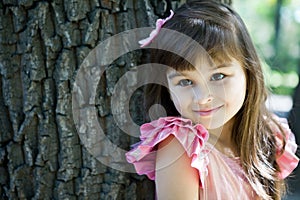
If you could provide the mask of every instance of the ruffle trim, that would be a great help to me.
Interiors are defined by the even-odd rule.
[[[191,166],[197,169],[199,173],[200,181],[200,187],[203,187],[204,179],[208,173],[207,168],[208,162],[209,162],[204,149],[205,143],[208,139],[208,132],[201,124],[193,125],[191,120],[177,117],[164,117],[150,123],[147,123],[141,126],[141,135],[140,137],[141,141],[130,151],[126,153],[127,161],[135,166],[136,172],[140,175],[144,174],[148,176],[149,179],[154,180],[155,178],[155,170],[156,148],[158,144],[169,136],[172,135],[179,141],[185,150],[187,154],[191,159]]]
[[[285,179],[288,175],[290,175],[292,172],[297,166],[299,162],[299,158],[296,156],[297,146],[294,135],[289,128],[287,120],[284,118],[279,118],[275,116],[274,118],[278,121],[282,128],[285,134],[286,143],[285,148],[282,152],[283,144],[283,136],[279,129],[273,129],[273,133],[275,134],[277,146],[276,157],[276,161],[279,167],[280,171],[277,176],[281,179]]]
[[[207,154],[209,151],[204,149],[206,141],[208,140],[209,134],[207,130],[200,124],[194,125],[191,120],[177,117],[165,117],[142,125],[140,131],[141,131],[140,142],[134,145],[133,149],[125,154],[128,162],[133,164],[136,170],[139,175],[146,174],[150,180],[155,180],[155,173],[156,147],[158,144],[169,136],[172,135],[181,143],[187,154],[191,159],[191,166],[198,170],[200,179],[200,187],[203,187],[204,180],[208,173],[207,166],[209,162]],[[281,124],[286,136],[286,145],[284,151],[282,151],[283,143],[283,137],[281,133],[278,129],[274,129],[273,131],[275,135],[277,144],[276,161],[280,169],[278,176],[281,180],[285,178],[298,166],[299,159],[295,154],[297,147],[293,133],[290,130],[286,120],[281,118],[276,117],[279,123]]]

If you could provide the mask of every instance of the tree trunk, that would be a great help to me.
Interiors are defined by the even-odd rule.
[[[34,0],[2,0],[0,4],[0,151],[0,199],[154,199],[154,184],[144,176],[119,171],[103,164],[88,152],[80,139],[72,117],[72,87],[78,69],[84,59],[101,41],[125,30],[154,25],[155,19],[166,15],[171,7],[176,7],[179,1],[139,0],[92,0],[80,1],[54,0],[50,1]],[[105,125],[105,133],[112,142],[128,151],[136,139],[123,133],[113,122],[109,99],[114,86],[122,74],[139,64],[142,56],[140,52],[134,52],[128,56],[122,57],[112,65],[111,70],[106,72],[102,81],[98,87],[99,92],[96,98],[99,122]],[[133,120],[141,123],[141,108],[138,90],[132,100],[131,109]]]

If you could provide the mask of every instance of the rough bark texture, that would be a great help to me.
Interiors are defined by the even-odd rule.
[[[71,112],[72,101],[71,97],[72,85],[77,70],[83,60],[92,49],[101,41],[119,32],[137,27],[152,26],[157,17],[162,17],[172,7],[176,7],[178,1],[140,0],[54,0],[50,1],[28,0],[1,0],[0,5],[0,152],[0,199],[154,199],[154,185],[143,176],[117,171],[103,165],[87,152],[81,143],[73,122]],[[133,139],[122,133],[111,121],[111,113],[109,101],[112,89],[117,80],[125,71],[138,64],[141,57],[140,53],[133,53],[128,57],[120,58],[106,74],[105,80],[99,84],[99,95],[96,100],[99,114],[99,121],[106,125],[106,134],[120,147],[130,149],[129,145],[133,143]],[[138,91],[136,97],[132,101],[132,111],[134,120],[140,123],[140,104]]]

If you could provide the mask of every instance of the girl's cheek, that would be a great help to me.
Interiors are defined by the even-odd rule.
[[[226,86],[227,88],[226,84],[222,83],[220,84],[211,84],[211,86],[209,88],[211,94],[213,94],[213,96],[217,96],[221,97],[223,96],[225,97],[227,95],[228,91],[226,91]]]

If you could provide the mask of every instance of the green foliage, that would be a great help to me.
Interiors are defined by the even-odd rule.
[[[276,28],[275,24],[277,0],[265,0],[267,1],[254,0],[248,1],[240,0],[233,1],[233,5],[244,20],[247,26],[260,55],[266,63],[265,63],[268,74],[269,80],[265,81],[275,94],[291,94],[299,81],[297,74],[297,72],[300,68],[299,64],[300,56],[300,0],[282,0],[282,4],[280,8],[280,16],[279,31],[276,38]]]

